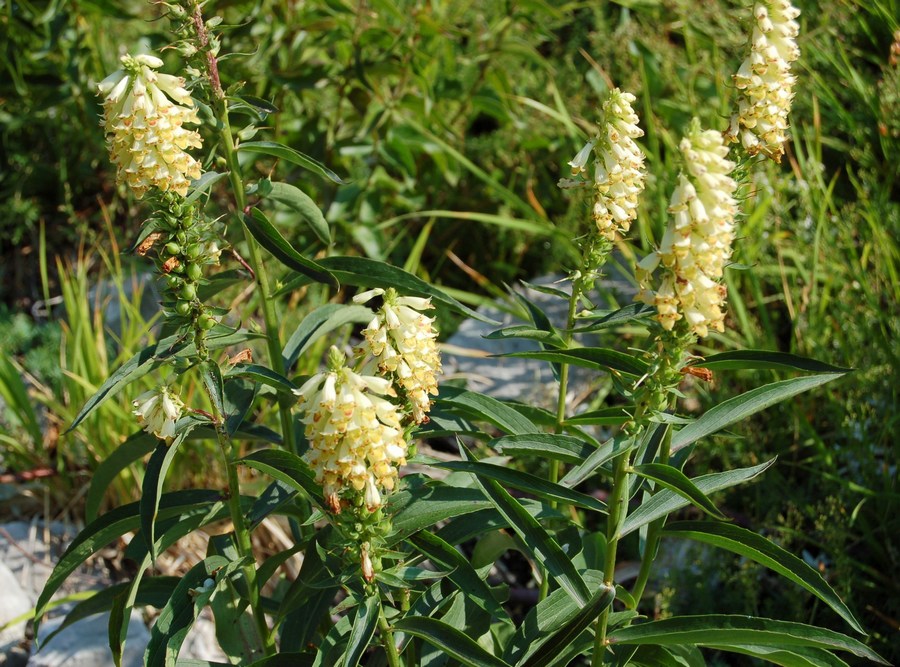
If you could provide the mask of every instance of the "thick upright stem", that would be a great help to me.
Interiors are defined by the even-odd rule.
[[[383,606],[379,605],[379,609],[378,626],[380,631],[388,662],[390,667],[402,667],[402,663],[395,644],[392,630],[384,613]]]

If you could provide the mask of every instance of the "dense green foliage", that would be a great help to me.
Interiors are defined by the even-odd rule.
[[[596,101],[611,83],[636,92],[646,136],[643,142],[652,174],[635,231],[647,251],[664,226],[678,137],[693,114],[712,124],[729,112],[731,73],[742,58],[744,6],[738,2],[454,2],[398,1],[244,2],[223,0],[214,5],[230,24],[228,51],[248,54],[227,59],[227,85],[245,80],[244,93],[275,104],[270,131],[241,138],[278,140],[327,164],[349,182],[336,185],[281,162],[277,175],[302,187],[324,210],[334,238],[330,254],[356,254],[398,264],[473,305],[502,292],[502,283],[572,266],[577,258],[571,239],[589,222],[588,203],[560,192],[555,184],[596,119]],[[730,272],[729,328],[709,340],[710,351],[755,348],[799,354],[856,369],[853,374],[735,427],[740,438],[720,438],[691,464],[702,470],[741,468],[778,456],[780,461],[752,486],[730,492],[723,505],[728,515],[765,530],[791,553],[802,553],[847,601],[886,659],[900,661],[895,639],[900,608],[897,578],[900,491],[897,487],[897,380],[900,309],[898,177],[900,173],[900,64],[890,58],[899,13],[895,0],[802,3],[802,50],[789,156],[780,167],[771,164],[753,178],[757,197],[742,226],[735,260],[755,269]],[[171,40],[145,3],[81,2],[0,2],[0,59],[7,74],[0,82],[0,296],[16,310],[73,285],[65,271],[50,271],[43,287],[38,268],[43,224],[51,253],[77,260],[68,250],[80,234],[98,238],[106,215],[122,244],[135,238],[141,218],[125,191],[117,192],[103,151],[92,85],[115,67],[121,44],[143,41],[156,51]],[[771,614],[840,629],[840,618],[797,588],[770,585],[769,572],[736,557],[707,559],[698,551],[698,566],[658,585],[661,611]],[[77,341],[63,328],[67,390],[46,359],[55,354],[53,337],[39,345],[26,316],[3,311],[3,351],[50,388],[43,401],[60,424],[70,421],[82,402],[115,366],[145,344],[139,312],[133,312],[129,336],[117,331],[108,341],[94,329]],[[57,467],[92,468],[109,453],[84,444],[104,441],[102,428],[121,435],[130,416],[121,405],[96,422],[97,436],[65,436],[78,445],[63,449]],[[758,384],[758,374],[720,374],[711,388],[693,387],[703,403],[720,401]],[[311,256],[325,248],[313,232],[275,213],[270,217],[295,246]],[[93,318],[86,280],[65,303],[70,319],[77,302],[85,327]],[[33,456],[17,451],[4,465],[40,465],[50,455],[32,432]],[[13,414],[9,403],[1,428],[15,440],[38,418]],[[74,367],[89,346],[103,350],[100,368]]]

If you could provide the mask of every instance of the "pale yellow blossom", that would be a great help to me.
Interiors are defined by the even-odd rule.
[[[201,165],[187,152],[187,148],[200,148],[202,144],[199,133],[182,127],[185,123],[198,124],[199,120],[192,97],[184,87],[185,79],[155,71],[164,64],[160,59],[150,55],[126,56],[121,59],[123,67],[98,84],[99,94],[104,95],[104,118],[102,123],[106,131],[111,160],[117,167],[117,177],[120,183],[127,183],[139,199],[151,188],[186,195],[191,180],[201,176]]]
[[[760,152],[780,163],[783,152],[796,77],[791,73],[791,64],[799,58],[800,52],[795,40],[799,33],[799,25],[796,20],[800,12],[787,0],[759,0],[753,10],[755,23],[750,42],[750,54],[733,77],[734,83],[739,92],[737,112],[733,115],[726,136],[730,141],[739,141],[752,156]]]
[[[146,392],[133,401],[133,413],[137,418],[138,422],[146,432],[154,435],[158,438],[171,442],[176,435],[175,424],[182,416],[184,404],[178,396],[173,393],[166,387],[161,387]]]

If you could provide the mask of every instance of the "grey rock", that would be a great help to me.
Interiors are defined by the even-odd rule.
[[[479,308],[479,313],[502,323],[498,326],[471,319],[464,321],[447,342],[443,352],[445,380],[454,376],[466,378],[469,389],[490,395],[501,400],[514,400],[550,409],[555,407],[558,385],[547,362],[511,357],[493,357],[489,355],[540,350],[538,343],[521,339],[488,339],[483,336],[501,328],[529,323],[509,314],[499,301],[492,306]],[[555,327],[565,328],[568,300],[525,287],[516,287],[518,291],[544,311]],[[630,303],[635,293],[634,289],[622,276],[598,281],[596,292],[590,295],[594,304]],[[576,367],[570,367],[569,399],[589,393],[591,384],[597,376],[596,372]],[[534,284],[551,286],[564,292],[570,292],[571,282],[560,280],[562,276],[544,276],[529,282]],[[592,340],[580,338],[581,344],[590,344]]]
[[[63,630],[37,652],[33,653],[27,664],[28,667],[107,667],[112,664],[112,657],[108,644],[108,614],[103,614],[84,619]],[[136,611],[132,613],[123,654],[122,665],[126,667],[140,667],[143,663],[143,655],[150,638],[150,634],[144,624],[141,615]],[[40,636],[45,637],[63,622],[63,617],[57,617],[41,625]]]
[[[4,563],[0,562],[0,621],[0,626],[4,626],[11,621],[29,612],[33,608],[32,599],[22,588],[14,574]],[[22,656],[27,660],[27,652],[19,646],[24,637],[26,621],[24,620],[0,631],[0,666],[6,665],[10,666],[23,663]]]

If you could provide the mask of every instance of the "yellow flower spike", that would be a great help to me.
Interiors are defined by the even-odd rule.
[[[117,167],[117,180],[128,185],[139,199],[152,188],[186,195],[191,180],[198,179],[202,173],[200,164],[186,152],[188,148],[201,148],[202,142],[199,133],[183,128],[184,123],[200,124],[191,94],[184,87],[185,79],[155,71],[164,64],[160,59],[150,55],[126,56],[121,59],[123,67],[98,84],[98,94],[104,95],[104,116],[102,124],[107,133],[107,142],[111,160]]]
[[[658,250],[644,258],[638,265],[636,275],[640,289],[637,299],[655,307],[658,321],[666,330],[672,330],[677,322],[683,318],[694,333],[701,337],[708,335],[709,329],[724,331],[724,313],[722,309],[726,296],[726,288],[720,282],[731,252],[737,203],[733,196],[738,184],[729,176],[735,165],[727,159],[728,149],[721,134],[712,130],[702,131],[696,119],[680,146],[686,171],[681,173],[670,201],[669,211],[672,215]]]
[[[801,13],[787,0],[759,0],[753,10],[755,23],[750,42],[750,54],[733,77],[734,83],[739,92],[737,112],[732,116],[730,128],[725,133],[729,141],[740,142],[751,155],[762,153],[779,163],[784,153],[789,114],[794,93],[793,88],[797,78],[791,73],[791,64],[799,58],[800,52],[795,40],[799,33],[799,25],[795,20]]]

